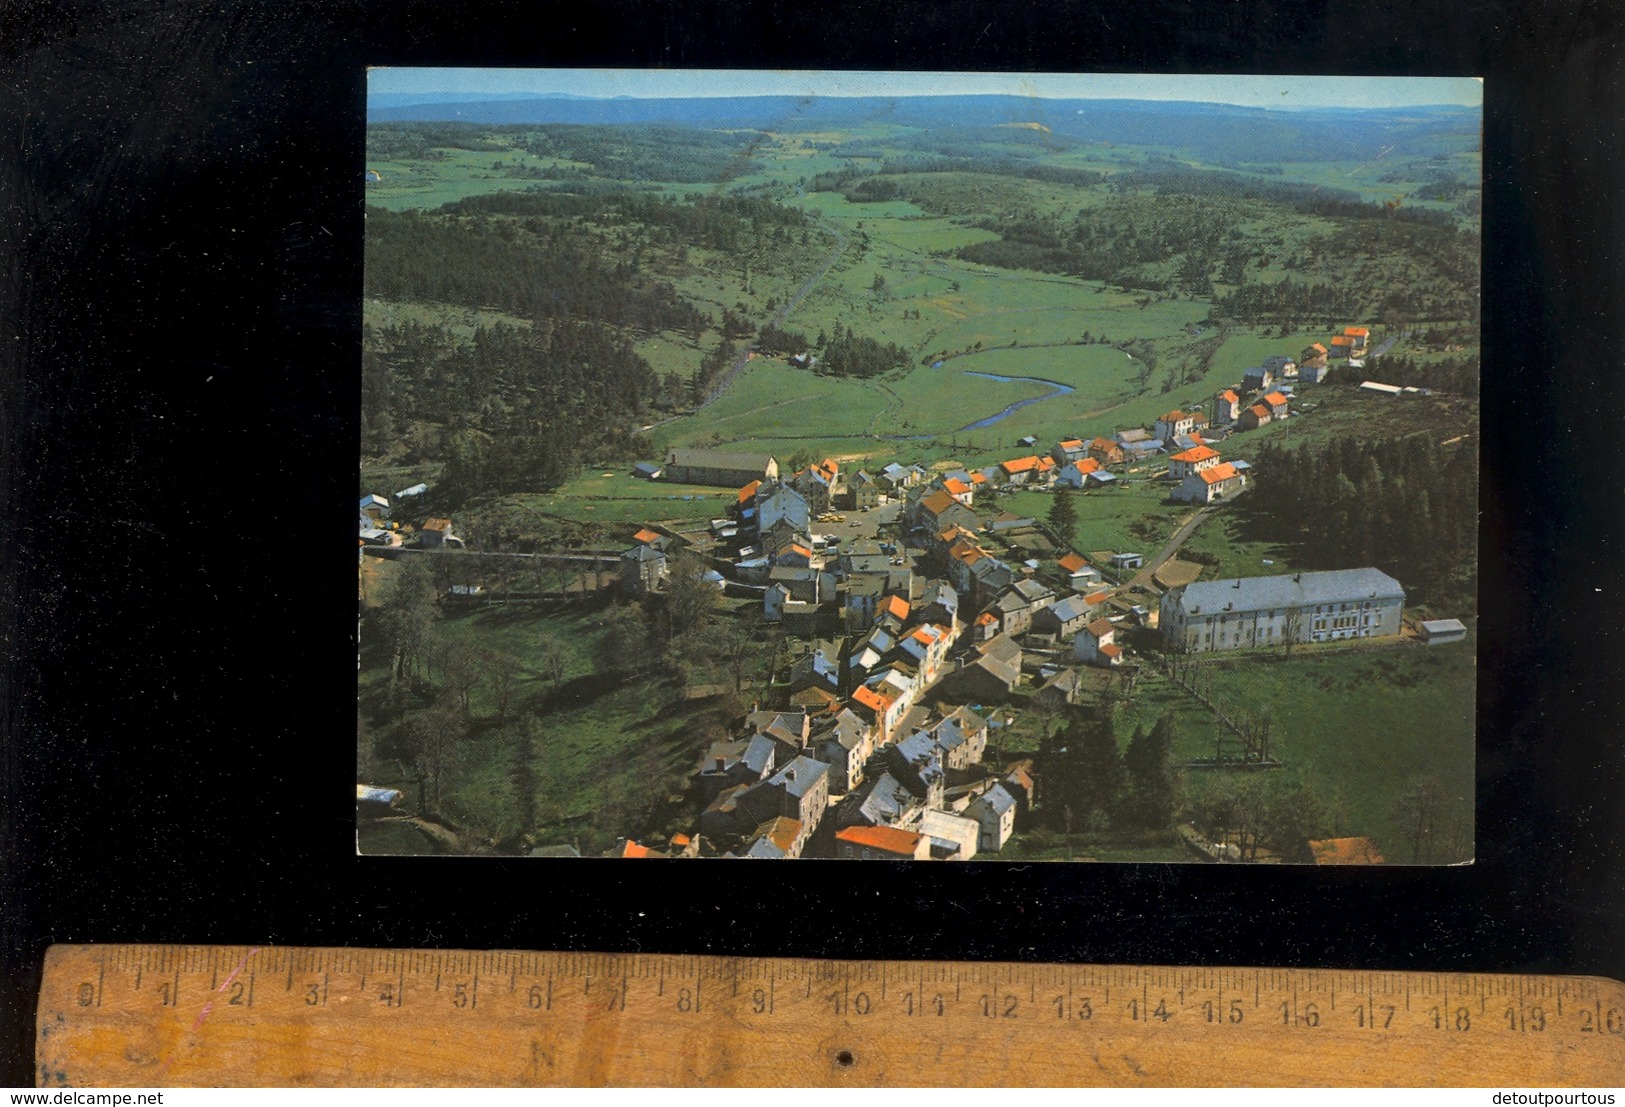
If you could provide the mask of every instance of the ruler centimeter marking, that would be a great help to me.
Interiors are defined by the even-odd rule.
[[[38,1016],[38,1081],[49,1086],[200,1084],[985,1084],[1481,1083],[1504,1071],[1524,1084],[1617,1083],[1625,1068],[1625,986],[1600,978],[1332,970],[1066,965],[977,962],[879,962],[625,954],[132,946],[57,946],[48,954]],[[283,978],[285,988],[254,994],[259,974]],[[1370,1048],[1376,1037],[1390,1044],[1379,1058]],[[143,974],[162,982],[142,989]]]

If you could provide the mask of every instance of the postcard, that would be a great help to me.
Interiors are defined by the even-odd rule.
[[[741,71],[381,69],[369,73],[367,147],[355,184],[366,206],[358,534],[357,840],[359,853],[597,857],[1451,865],[1473,860],[1482,84],[1474,79]]]

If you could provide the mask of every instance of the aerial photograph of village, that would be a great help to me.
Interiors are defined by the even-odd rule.
[[[1449,866],[1474,859],[1482,85],[1476,79],[379,68],[369,72],[365,163],[354,170],[365,210],[358,544],[357,850],[361,853],[591,858],[1056,861]]]

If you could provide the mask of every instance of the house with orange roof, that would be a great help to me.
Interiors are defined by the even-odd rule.
[[[1246,488],[1246,475],[1230,463],[1221,463],[1190,474],[1172,493],[1172,498],[1178,502],[1206,504],[1232,497]]]
[[[430,518],[425,521],[420,530],[419,541],[423,548],[460,548],[464,545],[463,540],[452,532],[452,521],[448,518]]]
[[[1115,626],[1107,617],[1099,617],[1087,623],[1075,636],[1073,644],[1074,654],[1085,663],[1108,667],[1120,664],[1122,659],[1122,649],[1115,644]]]
[[[1004,461],[999,464],[1000,479],[1009,484],[1025,484],[1033,482],[1039,471],[1039,458],[1034,455]]]
[[[1370,333],[1368,328],[1357,326],[1350,326],[1345,328],[1342,337],[1348,339],[1352,354],[1358,355],[1366,351]]]
[[[1123,464],[1126,458],[1126,454],[1121,444],[1109,438],[1097,437],[1090,441],[1088,448],[1088,454],[1102,465],[1107,466]]]
[[[879,606],[879,615],[893,618],[901,625],[907,621],[910,610],[910,602],[904,597],[896,594],[892,594],[885,597]]]
[[[854,690],[848,706],[859,716],[875,728],[878,743],[884,744],[889,740],[901,718],[907,711],[908,704],[899,709],[900,699],[886,688],[863,685]]]
[[[949,628],[935,624],[923,624],[914,628],[904,635],[899,642],[900,649],[911,658],[918,667],[920,680],[927,684],[934,682],[940,673],[947,654],[954,642],[955,637]]]
[[[1088,454],[1088,444],[1083,440],[1076,438],[1060,440],[1052,450],[1050,456],[1060,466],[1086,458]]]
[[[758,825],[751,834],[752,843],[741,856],[745,858],[762,859],[794,859],[800,857],[806,836],[800,821],[782,816],[776,816]]]
[[[1220,464],[1221,458],[1219,451],[1208,446],[1200,445],[1170,456],[1169,463],[1169,476],[1181,481],[1192,474]]]
[[[947,492],[953,499],[967,507],[972,507],[974,496],[974,490],[971,485],[957,478],[949,478],[943,482],[943,491]]]
[[[1298,360],[1299,364],[1300,377],[1304,369],[1314,366],[1324,368],[1329,355],[1329,351],[1326,345],[1316,342],[1305,348]]]
[[[1272,418],[1278,419],[1286,416],[1288,411],[1288,397],[1279,391],[1273,391],[1261,397],[1259,402],[1269,407],[1271,411]]]
[[[1057,561],[1062,572],[1066,574],[1069,586],[1075,590],[1079,591],[1100,581],[1101,575],[1099,571],[1080,555],[1074,552],[1069,552]]]
[[[1239,417],[1241,406],[1240,398],[1235,390],[1227,389],[1217,394],[1213,403],[1212,423],[1226,426],[1235,423]]]
[[[758,490],[761,486],[763,482],[760,480],[753,480],[739,489],[736,502],[741,505],[746,504],[753,500]]]
[[[974,511],[957,501],[944,490],[940,489],[922,498],[910,508],[910,517],[914,525],[922,526],[929,534],[939,534],[951,525],[957,525],[972,532],[980,523]]]
[[[887,826],[853,826],[840,831],[835,836],[837,857],[842,859],[865,860],[929,860],[931,839],[924,834]]]
[[[621,839],[616,846],[604,852],[601,856],[613,858],[666,858],[666,854],[639,843],[631,839]]]
[[[1152,438],[1166,442],[1178,436],[1190,433],[1194,416],[1178,409],[1166,413],[1155,421],[1152,432]]]
[[[1373,838],[1367,837],[1346,837],[1340,838],[1308,841],[1308,847],[1316,865],[1384,865],[1385,860]]]
[[[1329,357],[1333,359],[1347,358],[1353,356],[1353,338],[1347,335],[1336,335],[1329,340]]]
[[[1103,465],[1094,457],[1086,457],[1080,460],[1068,462],[1059,467],[1053,483],[1058,488],[1080,489],[1085,487],[1089,474],[1100,471]]]
[[[655,530],[646,527],[637,531],[633,536],[634,541],[647,545],[660,545],[665,537]]]
[[[1271,422],[1273,418],[1273,414],[1269,406],[1262,404],[1254,404],[1242,412],[1238,425],[1243,429],[1257,429]]]

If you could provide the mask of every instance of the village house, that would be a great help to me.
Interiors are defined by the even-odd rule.
[[[1125,463],[1126,455],[1121,445],[1111,439],[1103,437],[1096,437],[1089,442],[1088,449],[1089,456],[1104,466],[1119,465]]]
[[[451,548],[463,548],[464,540],[452,532],[452,521],[447,518],[429,518],[423,524],[419,533],[419,542],[422,547],[428,549]]]
[[[1242,412],[1238,425],[1244,429],[1251,430],[1257,429],[1271,422],[1273,418],[1271,408],[1267,405],[1261,403],[1252,405]]]
[[[1353,338],[1348,335],[1335,335],[1328,341],[1329,357],[1334,360],[1341,359],[1346,359],[1352,356]]]
[[[1357,357],[1365,353],[1367,349],[1370,332],[1368,328],[1359,326],[1348,326],[1343,333],[1343,337],[1347,338],[1350,349],[1352,355]]]
[[[874,727],[849,709],[842,709],[835,715],[820,719],[810,738],[812,750],[817,758],[830,766],[830,786],[832,793],[845,794],[860,785],[864,778],[864,766],[875,752],[877,735]]]
[[[1169,463],[1169,476],[1177,480],[1182,480],[1191,475],[1221,464],[1221,457],[1218,451],[1203,444],[1170,456]]]
[[[1190,473],[1171,494],[1171,498],[1177,502],[1206,504],[1229,498],[1245,489],[1247,481],[1244,475],[1234,464],[1220,463],[1203,470]]]
[[[912,521],[930,534],[939,534],[952,525],[973,531],[980,523],[974,511],[957,501],[945,491],[938,490],[923,497],[912,506]]]
[[[1329,353],[1327,346],[1318,342],[1312,344],[1303,351],[1298,360],[1301,379],[1303,371],[1312,367],[1325,368]]]
[[[851,710],[875,729],[879,743],[884,744],[890,740],[902,718],[912,705],[886,687],[876,688],[865,684],[854,689],[849,704]]]
[[[923,800],[888,771],[883,771],[877,776],[869,777],[835,809],[832,815],[836,827],[865,826],[887,826],[903,828],[917,825],[924,810]]]
[[[944,763],[952,770],[965,770],[981,761],[986,750],[988,735],[988,722],[967,706],[960,705],[929,729],[930,736],[942,752]]]
[[[837,858],[853,860],[929,860],[931,839],[923,834],[889,827],[871,826],[856,826],[842,830],[836,834]]]
[[[1260,399],[1260,403],[1269,407],[1273,419],[1280,419],[1286,417],[1288,410],[1288,397],[1279,391],[1274,391],[1265,395]]]
[[[622,553],[620,557],[620,585],[623,592],[633,595],[659,590],[667,574],[667,562],[665,553],[655,546],[639,543]]]
[[[1036,481],[1040,459],[1036,456],[1028,456],[1000,462],[1001,479],[1004,483],[1021,485]]]
[[[943,481],[942,489],[956,501],[967,508],[973,505],[974,491],[970,484],[957,478],[949,477]]]
[[[846,508],[861,511],[872,509],[878,506],[880,492],[876,478],[860,468],[847,483],[843,503]]]
[[[1214,399],[1212,421],[1217,424],[1232,424],[1237,422],[1241,408],[1239,395],[1233,390],[1228,389],[1219,393]]]
[[[1258,366],[1247,369],[1244,374],[1243,383],[1243,391],[1250,393],[1255,393],[1268,389],[1276,380],[1274,372],[1266,367]]]
[[[1286,355],[1273,355],[1262,360],[1262,367],[1271,370],[1276,380],[1289,380],[1296,379],[1298,375],[1298,364],[1294,359]]]
[[[1001,784],[995,784],[968,806],[963,814],[979,825],[978,849],[983,852],[995,852],[1001,850],[1013,832],[1017,801]]]
[[[1091,457],[1087,457],[1080,460],[1067,462],[1058,468],[1053,484],[1058,488],[1062,487],[1081,490],[1085,485],[1087,476],[1102,469],[1101,462]]]
[[[1075,655],[1085,663],[1107,667],[1119,665],[1122,660],[1122,649],[1115,644],[1115,627],[1108,618],[1100,617],[1089,622],[1076,634],[1073,647]]]
[[[960,625],[958,615],[958,594],[947,581],[936,579],[927,581],[912,609],[915,617],[923,621],[939,624],[949,629],[950,633],[956,633]]]
[[[880,602],[886,591],[887,578],[885,574],[865,573],[848,577],[842,587],[842,613],[844,629],[849,633],[862,633],[873,625]]]
[[[1399,634],[1406,592],[1396,580],[1374,568],[1364,568],[1198,582],[1167,592],[1161,600],[1159,628],[1166,642],[1186,652],[1277,646],[1289,639],[1303,643]]]
[[[1102,579],[1098,569],[1091,565],[1079,554],[1070,551],[1056,562],[1062,572],[1066,574],[1069,587],[1076,591],[1081,591]]]
[[[390,513],[390,504],[388,499],[373,493],[359,499],[359,506],[360,514],[369,520],[375,526],[388,520]]]
[[[999,633],[977,646],[978,653],[959,658],[960,667],[942,677],[936,686],[937,694],[945,700],[957,702],[988,703],[1004,702],[1020,680],[1022,651],[1007,633]]]
[[[1042,608],[1033,615],[1031,626],[1035,632],[1055,635],[1059,639],[1072,638],[1089,620],[1090,607],[1081,596],[1070,596]]]
[[[693,774],[703,794],[713,797],[728,788],[753,784],[767,777],[773,770],[778,747],[767,735],[757,733],[744,740],[732,740],[712,743]]]
[[[971,860],[976,854],[981,829],[975,821],[940,810],[928,810],[921,818],[919,833],[930,840],[930,857],[935,860]]]
[[[918,731],[904,738],[884,751],[888,772],[920,798],[927,809],[940,806],[943,801],[946,784],[946,778],[942,752],[927,731]]]
[[[673,448],[668,452],[664,466],[664,480],[674,483],[734,487],[739,487],[755,480],[777,480],[780,469],[775,458],[767,454],[733,453],[715,450]]]
[[[1081,460],[1088,456],[1088,446],[1083,440],[1074,438],[1062,440],[1052,449],[1051,456],[1059,466],[1064,466],[1069,463]]]
[[[752,844],[739,856],[749,859],[798,859],[807,836],[803,832],[803,827],[798,821],[780,816],[768,820],[756,827],[752,834]]]
[[[801,824],[793,848],[798,854],[822,817],[828,804],[829,788],[829,765],[801,755],[775,772],[769,779],[754,786],[738,797],[738,808],[755,815],[757,825],[777,816],[793,820]]]
[[[1306,363],[1300,366],[1299,380],[1311,384],[1317,384],[1325,382],[1328,378],[1331,371],[1328,363],[1324,357],[1313,363]]]
[[[1176,409],[1161,416],[1155,421],[1152,432],[1152,438],[1166,441],[1176,436],[1190,434],[1193,423],[1193,415]]]
[[[954,636],[948,628],[932,624],[921,624],[903,635],[899,642],[899,647],[911,660],[918,670],[922,682],[928,684],[935,681],[941,670],[946,655],[954,640]]]

